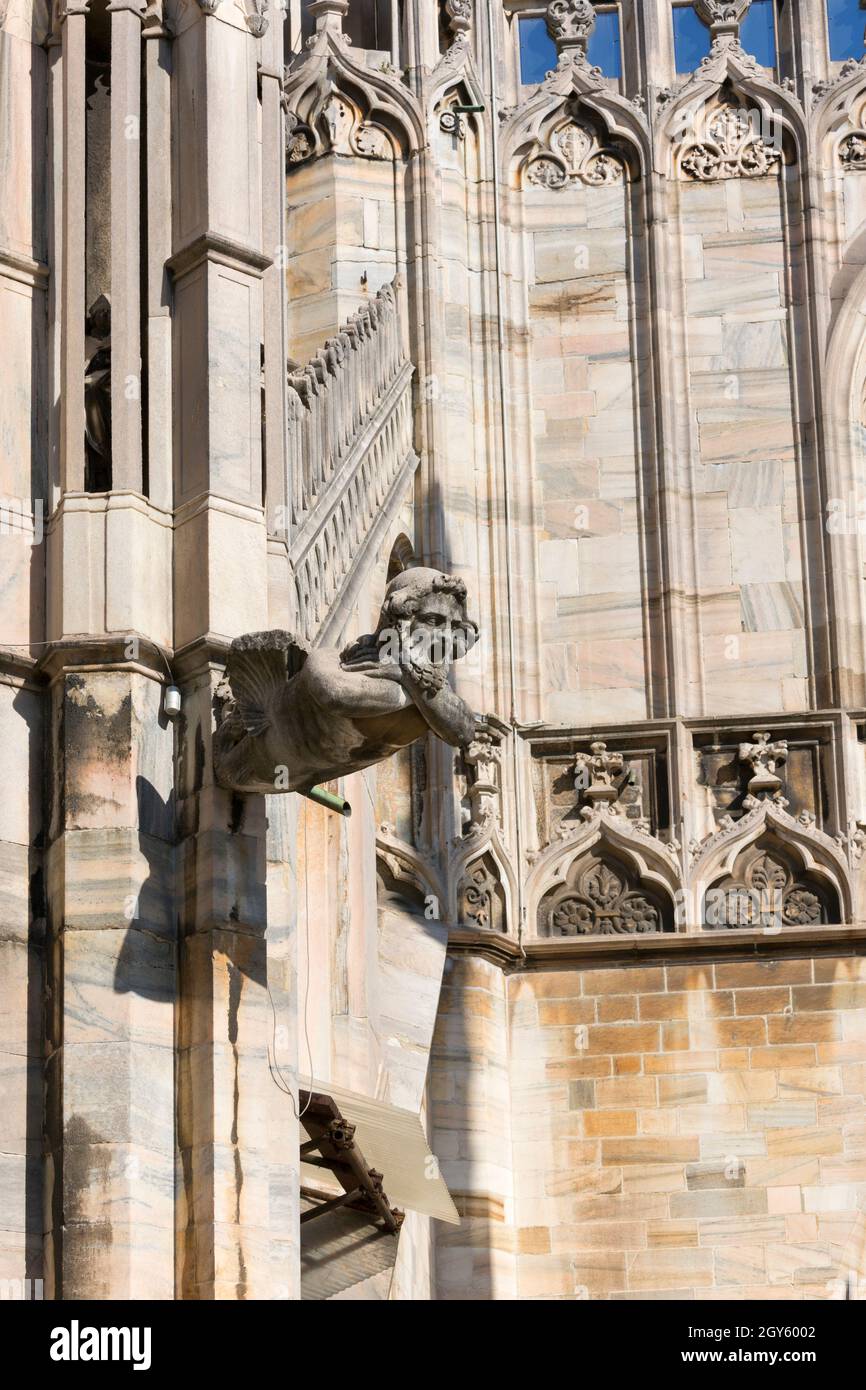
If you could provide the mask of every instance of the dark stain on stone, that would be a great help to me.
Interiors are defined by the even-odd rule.
[[[244,808],[243,796],[233,792],[231,799],[229,827],[230,833],[235,834],[239,831],[242,823]]]
[[[31,918],[34,922],[43,921],[47,916],[44,874],[41,866],[37,866],[30,876],[29,883],[29,894]]]
[[[230,1043],[235,1047],[238,1040],[238,1016],[242,985],[242,973],[231,961],[228,966],[229,974],[228,1034]]]
[[[240,1205],[244,1176],[238,1142],[239,1083],[238,1019],[243,980],[242,973],[233,963],[229,962],[228,1036],[232,1046],[234,1070],[233,1085],[233,1103],[231,1141],[234,1148],[233,1156],[236,1194],[235,1199],[235,1221],[240,1224]]]
[[[89,678],[80,674],[73,674],[67,677],[64,688],[61,739],[66,765],[75,771],[64,783],[64,807],[66,828],[75,828],[80,817],[95,814],[105,803],[105,799],[81,790],[79,766],[84,769],[93,764],[125,767],[131,754],[133,735],[132,694],[128,686],[111,714],[107,714],[92,692]],[[111,703],[113,708],[117,688],[113,686]]]
[[[200,791],[204,782],[205,760],[205,748],[201,725],[197,723],[195,732],[194,751],[193,790]]]
[[[182,1173],[183,1188],[186,1196],[187,1221],[185,1230],[180,1234],[181,1254],[181,1264],[179,1274],[180,1293],[182,1297],[193,1297],[196,1279],[195,1260],[195,1225],[191,1214],[194,1208],[194,1178],[191,1149],[182,1146],[179,1151]]]
[[[110,1192],[111,1154],[104,1138],[79,1115],[72,1115],[65,1126],[63,1140],[64,1174],[63,1188],[64,1192],[63,1217],[65,1226],[78,1222],[85,1222],[99,1230],[102,1244],[109,1247],[113,1239],[110,1221],[92,1223],[84,1214],[84,1205],[81,1201],[82,1195],[96,1189],[108,1196]]]

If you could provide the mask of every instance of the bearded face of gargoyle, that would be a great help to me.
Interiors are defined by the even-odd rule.
[[[217,693],[217,730],[215,740],[215,769],[218,783],[235,791],[264,793],[303,790],[372,765],[431,731],[454,746],[465,747],[475,735],[475,715],[448,685],[449,668],[477,642],[478,628],[468,617],[466,589],[461,579],[421,566],[398,575],[388,586],[375,633],[360,637],[341,652],[328,648],[309,650],[291,634],[281,631],[243,635],[232,643],[223,681]]]

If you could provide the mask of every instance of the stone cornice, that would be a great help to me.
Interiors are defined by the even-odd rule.
[[[118,670],[135,671],[164,683],[170,674],[171,651],[144,635],[134,631],[96,636],[74,635],[47,642],[35,642],[31,645],[41,653],[35,658],[28,655],[26,643],[16,648],[0,648],[0,671],[33,686],[49,684],[59,676],[73,671],[100,670]],[[132,638],[137,642],[138,656],[131,659],[126,653]]]
[[[479,956],[490,961],[510,973],[520,968],[525,958],[525,954],[520,945],[513,937],[490,931],[460,927],[450,927],[448,938],[448,954]]]
[[[158,525],[171,527],[173,523],[171,511],[158,506],[142,494],[131,490],[120,490],[107,493],[89,493],[65,492],[46,522],[46,528],[50,533],[59,525],[66,514],[87,512],[92,513],[129,510],[137,511]]]
[[[613,966],[684,963],[711,959],[722,962],[779,956],[828,955],[837,954],[866,955],[866,923],[849,925],[833,925],[808,929],[787,928],[776,934],[737,929],[684,933],[649,934],[642,936],[605,936],[524,941],[522,946],[512,938],[491,932],[454,928],[449,931],[448,954],[478,956],[498,965],[507,973],[602,965]]]
[[[264,524],[264,508],[221,496],[217,493],[206,491],[197,494],[177,506],[174,515],[174,523],[177,528],[206,511],[218,511],[230,516],[256,524]]]
[[[224,668],[232,639],[221,634],[208,632],[181,646],[175,651],[172,664],[176,677],[183,682],[188,682],[203,675],[213,668]]]
[[[43,288],[48,279],[51,270],[47,264],[10,248],[0,246],[0,275],[23,283]]]
[[[166,267],[176,281],[207,261],[228,266],[234,269],[253,274],[258,278],[273,264],[273,259],[251,246],[216,233],[205,233],[174,253],[166,262]]]

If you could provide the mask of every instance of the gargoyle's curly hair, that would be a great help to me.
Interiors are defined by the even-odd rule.
[[[418,567],[403,572],[395,577],[388,586],[381,610],[378,626],[380,630],[396,621],[414,616],[426,595],[432,593],[449,593],[457,599],[466,618],[467,592],[465,582],[459,577],[445,574],[429,568]]]
[[[341,652],[341,662],[347,667],[362,665],[378,661],[380,634],[413,616],[420,608],[425,597],[432,593],[446,593],[454,596],[462,611],[462,620],[455,634],[455,657],[461,656],[474,645],[478,637],[478,626],[467,616],[467,590],[463,579],[426,567],[414,567],[399,574],[389,583],[381,609],[375,633],[358,638]]]

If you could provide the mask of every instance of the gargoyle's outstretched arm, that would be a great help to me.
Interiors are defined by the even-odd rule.
[[[391,678],[380,678],[371,671],[353,671],[342,668],[337,651],[312,652],[299,678],[315,702],[322,709],[365,715],[385,714],[395,712],[410,705],[410,699],[399,682],[399,668],[394,668]]]
[[[465,701],[446,685],[434,693],[429,693],[404,669],[403,683],[424,720],[435,734],[451,746],[465,747],[475,736],[476,716]]]

